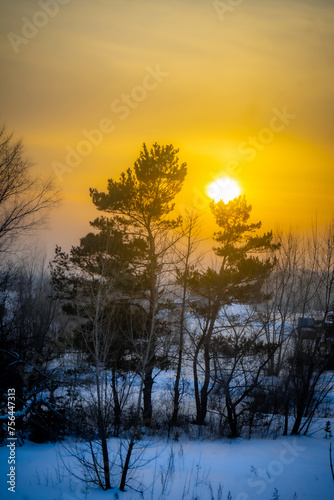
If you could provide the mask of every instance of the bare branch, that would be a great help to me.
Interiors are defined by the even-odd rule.
[[[59,200],[59,194],[51,177],[44,179],[38,176],[34,176],[32,172],[32,163],[25,157],[22,142],[19,140],[15,142],[11,134],[7,133],[5,126],[0,127],[0,252],[6,252],[17,238],[21,235],[43,226],[46,220],[46,214],[51,208],[55,207]]]

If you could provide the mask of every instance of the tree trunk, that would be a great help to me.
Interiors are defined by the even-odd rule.
[[[148,342],[146,355],[144,362],[144,371],[145,369],[143,392],[143,418],[145,426],[150,427],[152,423],[152,399],[153,377],[152,377],[154,362],[156,345],[155,330],[156,315],[158,303],[157,282],[157,257],[155,251],[155,241],[150,228],[147,228],[149,236],[148,238],[150,250],[150,293],[149,316]]]
[[[99,436],[101,441],[102,454],[103,458],[103,469],[105,481],[104,487],[106,490],[111,489],[110,478],[110,472],[108,450],[105,425],[101,396],[100,374],[97,362],[96,367],[96,378],[97,400],[97,420],[99,432]]]
[[[190,213],[188,216],[189,225],[187,229],[187,244],[186,251],[183,255],[185,256],[184,267],[182,278],[182,302],[179,326],[179,345],[177,367],[174,388],[173,411],[170,423],[170,427],[178,425],[180,402],[180,385],[183,356],[185,321],[187,297],[188,286],[190,274],[190,259],[194,249],[193,245],[194,237],[194,231],[196,232],[197,217]]]
[[[204,368],[205,366],[204,382],[202,387],[200,391],[200,402],[199,407],[196,418],[196,425],[202,425],[204,424],[207,412],[208,396],[208,391],[210,380],[210,354],[209,350],[208,341],[204,345]]]
[[[299,433],[299,429],[301,422],[301,418],[299,418],[295,420],[291,433],[291,435],[298,435]]]
[[[206,417],[211,372],[210,361],[210,353],[211,341],[215,323],[219,309],[219,300],[217,305],[215,306],[212,315],[207,331],[203,333],[202,337],[196,349],[194,361],[194,381],[196,405],[197,413],[195,423],[198,425],[203,425]],[[204,344],[204,381],[201,389],[199,392],[199,385],[197,371],[197,362],[201,344]]]
[[[179,390],[181,375],[182,364],[183,348],[184,323],[185,310],[186,290],[186,286],[185,285],[183,292],[182,307],[181,311],[180,326],[180,335],[179,344],[178,359],[177,368],[174,386],[173,411],[170,423],[170,426],[178,426],[178,418],[180,398],[180,390]]]
[[[143,391],[143,401],[144,405],[143,412],[143,422],[145,426],[150,427],[152,423],[152,399],[153,377],[152,378],[153,368],[148,368],[145,372],[144,384]]]
[[[114,411],[114,436],[118,436],[119,431],[121,422],[121,408],[118,395],[116,383],[116,370],[114,366],[113,365],[112,372],[112,389],[113,393]]]
[[[133,434],[132,436],[129,445],[125,461],[120,484],[120,487],[119,487],[121,491],[124,491],[126,482],[126,478],[129,467],[132,451],[135,444],[135,439]]]
[[[240,436],[240,434],[237,421],[237,417],[235,409],[235,407],[232,402],[229,395],[226,395],[227,420],[230,428],[231,436],[232,438],[236,438]]]
[[[195,396],[196,410],[196,418],[195,423],[197,423],[197,417],[199,414],[201,410],[200,394],[199,389],[198,373],[197,368],[198,358],[201,346],[203,341],[204,335],[204,333],[198,344],[196,347],[194,355],[193,364],[194,387]]]
[[[178,424],[178,416],[179,410],[180,392],[179,387],[181,372],[181,364],[180,357],[179,355],[177,371],[175,381],[174,388],[173,407],[173,411],[172,416],[170,422],[170,427],[179,425]]]
[[[299,434],[301,429],[300,428],[302,421],[302,419],[304,415],[306,404],[305,398],[303,393],[299,394],[298,395],[298,400],[296,406],[296,415],[294,423],[292,428],[291,435],[297,435]],[[302,392],[302,390],[299,391]]]
[[[303,416],[303,412],[302,412],[297,409],[297,413],[295,421],[292,428],[291,435],[298,435],[300,431],[300,427],[302,420]]]
[[[105,425],[103,420],[103,416],[101,414],[99,409],[98,412],[98,419],[99,431],[101,442],[102,453],[103,459],[103,469],[105,481],[104,489],[106,490],[111,489],[110,478],[110,469],[109,462],[108,449],[105,429]]]
[[[283,436],[287,436],[288,432],[289,413],[289,404],[286,404],[284,410],[285,410],[284,415],[284,425]]]

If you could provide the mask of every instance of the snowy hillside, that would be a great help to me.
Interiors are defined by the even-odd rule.
[[[114,499],[133,500],[143,499],[148,500],[227,500],[269,500],[273,499],[288,500],[331,500],[334,496],[334,484],[331,474],[329,458],[329,448],[330,440],[324,438],[324,431],[319,429],[312,437],[287,437],[274,440],[247,440],[191,441],[187,440],[142,442],[140,450],[145,452],[140,459],[142,467],[135,471],[135,484],[143,493],[136,492],[129,489],[123,493],[117,489],[105,492],[94,489],[86,488],[82,482],[70,475],[64,466],[63,461],[75,470],[76,465],[67,458],[65,448],[61,445],[27,443],[21,448],[17,448],[17,482],[15,494],[9,492],[4,484],[4,471],[8,468],[7,463],[8,450],[4,446],[0,450],[2,479],[1,488],[1,499],[30,500],[108,500]],[[109,444],[111,450],[118,451],[119,439],[110,439]]]

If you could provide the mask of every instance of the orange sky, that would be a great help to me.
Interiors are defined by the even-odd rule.
[[[221,175],[228,175],[239,182],[253,208],[254,219],[261,219],[265,229],[280,227],[309,228],[317,219],[319,226],[331,220],[334,214],[333,192],[334,182],[334,124],[333,113],[334,91],[334,2],[330,0],[246,0],[242,1],[172,0],[1,0],[1,59],[2,77],[0,81],[1,120],[24,141],[27,153],[44,175],[55,174],[63,196],[62,206],[51,214],[50,229],[38,235],[48,249],[60,244],[67,249],[89,230],[88,222],[97,215],[89,196],[89,187],[106,188],[106,181],[134,163],[143,143],[171,143],[180,149],[179,157],[189,165],[183,192],[177,199],[182,206],[193,207],[205,214],[207,210],[206,185]],[[207,237],[214,226],[205,223]]]

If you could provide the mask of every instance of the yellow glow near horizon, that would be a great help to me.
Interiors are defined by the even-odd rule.
[[[133,167],[144,141],[149,149],[156,142],[161,145],[173,144],[179,151],[180,163],[186,162],[189,170],[182,189],[175,201],[177,214],[191,207],[204,216],[201,232],[209,239],[218,228],[208,206],[211,198],[228,200],[213,181],[226,176],[238,182],[252,207],[252,220],[262,220],[264,230],[307,230],[330,223],[334,215],[333,189],[334,185],[332,121],[334,64],[334,0],[294,2],[287,0],[257,0],[226,14],[226,21],[222,22],[222,9],[212,9],[212,2],[185,0],[181,2],[127,1],[61,2],[57,16],[46,8],[47,24],[41,21],[34,1],[21,0],[16,2],[4,2],[0,25],[3,33],[7,34],[6,43],[0,44],[0,58],[6,78],[1,79],[1,123],[5,123],[16,139],[22,137],[25,152],[35,167],[36,174],[46,178],[53,175],[62,195],[62,204],[50,214],[49,227],[38,234],[53,251],[56,244],[68,251],[91,229],[89,222],[99,216],[89,194],[89,187],[106,192],[108,179],[118,180],[120,174]]]
[[[241,194],[241,189],[237,182],[230,178],[225,177],[221,178],[208,185],[206,189],[207,195],[217,203],[218,201],[223,200],[225,204],[237,197]]]

